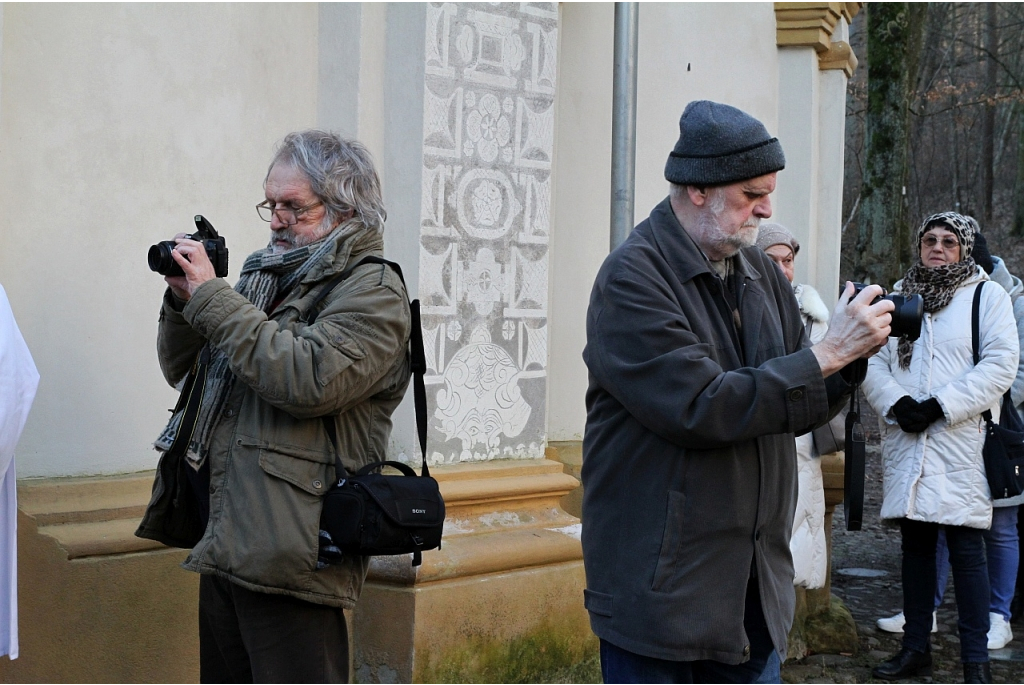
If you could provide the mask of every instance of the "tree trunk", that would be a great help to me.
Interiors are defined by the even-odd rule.
[[[991,225],[993,214],[994,163],[995,114],[994,98],[997,94],[998,55],[999,49],[998,39],[997,4],[993,2],[986,5],[986,47],[988,53],[986,63],[986,95],[989,99],[985,107],[982,125],[982,152],[983,194],[982,198],[984,223],[985,227]]]
[[[888,286],[900,277],[909,265],[911,256],[910,231],[906,214],[906,188],[910,96],[915,89],[922,31],[927,5],[922,3],[868,3],[866,9],[868,68],[868,99],[866,117],[866,162],[861,194],[862,202],[854,275],[859,279]]]
[[[1018,131],[1017,152],[1017,169],[1014,195],[1016,199],[1014,218],[1012,226],[1012,234],[1016,236],[1024,236],[1024,105],[1018,103],[1016,107],[1017,111],[1017,127]]]

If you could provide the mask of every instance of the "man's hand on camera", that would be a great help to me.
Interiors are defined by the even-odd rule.
[[[180,299],[187,301],[199,286],[208,281],[216,278],[215,270],[202,243],[183,237],[187,234],[179,234],[174,238],[178,246],[170,253],[174,259],[181,267],[185,274],[184,278],[180,276],[175,277],[165,276],[165,280],[171,288],[174,295]]]
[[[853,300],[854,287],[852,282],[848,282],[833,312],[828,331],[824,339],[811,348],[819,363],[824,377],[828,377],[855,360],[869,357],[878,352],[888,339],[894,306],[892,302],[884,299],[872,304],[873,300],[884,294],[882,288],[877,285],[866,286]]]

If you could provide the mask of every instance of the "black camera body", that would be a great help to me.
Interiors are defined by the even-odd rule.
[[[871,304],[875,304],[883,299],[891,301],[895,306],[892,317],[890,337],[896,337],[906,336],[910,340],[916,340],[920,335],[924,311],[924,305],[922,296],[917,294],[907,297],[901,295],[885,294],[874,299]],[[867,285],[860,283],[854,283],[855,291],[851,299],[855,298]]]
[[[184,237],[201,242],[214,268],[217,277],[226,277],[228,273],[228,252],[225,239],[221,237],[207,219],[201,215],[195,215],[194,219],[197,229],[195,233]],[[148,254],[148,262],[151,270],[166,276],[184,276],[184,272],[175,260],[171,254],[176,246],[174,239],[160,242],[150,247]]]

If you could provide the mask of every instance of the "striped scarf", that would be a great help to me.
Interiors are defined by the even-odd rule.
[[[343,224],[322,240],[303,247],[280,253],[274,253],[271,245],[250,255],[243,265],[239,279],[234,289],[261,311],[267,313],[275,299],[293,289],[311,269],[327,255],[334,252],[340,239],[347,237],[349,225]],[[210,437],[224,410],[224,404],[233,389],[235,376],[230,369],[228,355],[208,342],[202,353],[208,355],[209,365],[196,426],[186,452],[188,463],[198,471],[208,456]],[[174,413],[153,446],[159,451],[164,452],[173,444],[184,412],[184,408]],[[179,390],[184,385],[186,378],[178,383]]]

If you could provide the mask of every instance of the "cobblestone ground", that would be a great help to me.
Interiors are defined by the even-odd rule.
[[[877,420],[863,402],[868,443],[863,526],[861,531],[847,532],[841,505],[837,507],[833,527],[832,591],[849,607],[858,627],[859,651],[854,655],[812,655],[800,661],[788,661],[783,668],[783,681],[789,683],[858,683],[883,682],[872,679],[870,669],[900,649],[900,636],[880,631],[875,626],[876,618],[896,614],[902,607],[900,572],[900,538],[898,529],[881,523],[879,519],[882,476],[878,443]],[[932,635],[933,676],[922,681],[933,683],[963,683],[956,624],[957,616],[952,580],[950,580],[943,602],[938,611],[938,633]],[[994,682],[1000,683],[1024,683],[1024,620],[1012,624],[1015,639],[1004,649],[990,652]]]

